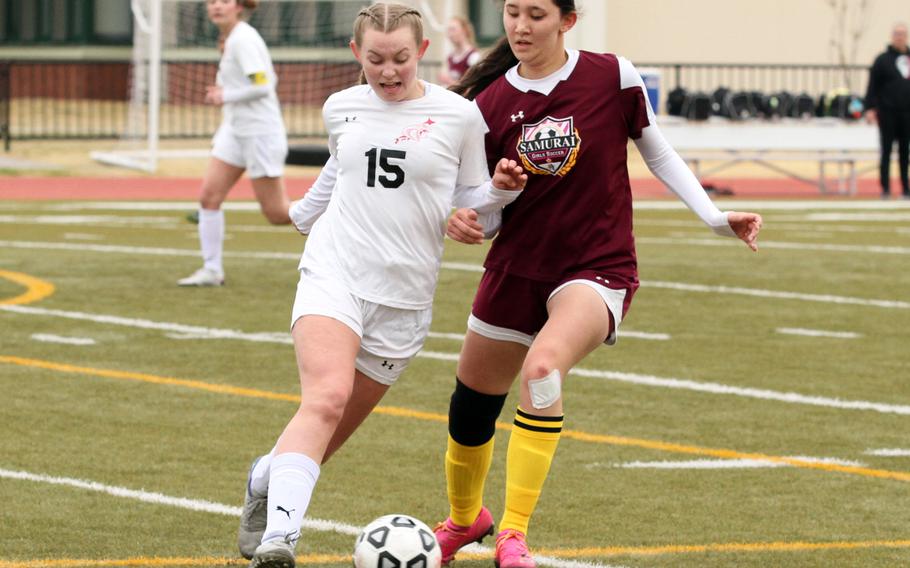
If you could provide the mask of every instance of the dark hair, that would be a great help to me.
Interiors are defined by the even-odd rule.
[[[487,53],[483,59],[469,68],[463,77],[455,84],[450,87],[451,90],[471,100],[475,98],[488,86],[519,62],[512,50],[507,37],[503,35]],[[550,0],[560,11],[561,16],[566,16],[578,12],[574,0]]]

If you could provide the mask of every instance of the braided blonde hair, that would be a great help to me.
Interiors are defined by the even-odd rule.
[[[422,44],[424,37],[422,16],[417,10],[401,4],[379,2],[361,10],[355,20],[353,28],[353,41],[359,48],[362,44],[364,34],[368,26],[373,29],[387,33],[395,30],[405,25],[409,26],[413,31],[417,45]]]

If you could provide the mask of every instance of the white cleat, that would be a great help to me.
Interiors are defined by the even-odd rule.
[[[270,541],[262,544],[257,548],[249,565],[249,568],[295,568],[296,565],[294,551],[294,545],[284,540],[279,541]]]
[[[194,272],[192,275],[177,281],[178,286],[187,287],[211,287],[224,285],[224,274],[205,267],[203,267]]]
[[[238,533],[238,547],[242,556],[247,559],[252,559],[257,548],[260,544],[267,525],[267,496],[253,496],[251,489],[251,476],[253,470],[261,457],[252,462],[248,476],[243,508],[241,515]]]

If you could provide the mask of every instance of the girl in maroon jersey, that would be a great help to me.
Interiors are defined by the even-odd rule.
[[[446,56],[446,68],[439,73],[439,81],[441,85],[449,86],[456,82],[466,73],[469,68],[481,59],[481,55],[476,46],[474,29],[469,20],[459,16],[451,17],[446,29],[446,36],[452,47],[452,51]]]
[[[461,242],[476,243],[498,228],[472,308],[449,411],[449,438],[445,461],[450,517],[434,529],[447,564],[460,548],[493,532],[493,517],[482,504],[483,485],[491,461],[496,420],[515,377],[520,375],[520,397],[507,452],[505,510],[497,535],[495,559],[499,568],[531,568],[535,565],[526,545],[528,525],[555,452],[563,424],[562,385],[568,371],[602,343],[612,344],[639,282],[632,228],[632,200],[627,168],[627,142],[632,138],[652,172],[718,234],[740,238],[754,251],[762,220],[758,214],[718,211],[690,170],[659,132],[640,77],[630,62],[614,55],[566,50],[563,37],[577,22],[574,0],[504,0],[503,20],[506,36],[453,89],[477,102],[490,129],[486,137],[487,155],[518,160],[530,176],[523,194],[497,217],[479,219],[475,211],[461,209],[449,219],[448,236]]]

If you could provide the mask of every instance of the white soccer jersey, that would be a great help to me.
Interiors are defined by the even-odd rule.
[[[224,88],[223,120],[236,136],[286,135],[276,92],[277,79],[268,50],[264,41],[257,31],[245,22],[241,21],[236,24],[225,41],[224,49],[219,66],[216,83]],[[251,76],[257,78],[256,82],[252,81]]]
[[[453,206],[502,206],[516,197],[517,191],[496,190],[490,187],[484,145],[485,123],[475,104],[438,86],[424,83],[426,91],[422,98],[396,103],[383,102],[368,85],[356,86],[330,96],[323,109],[332,157],[327,167],[337,167],[337,179],[325,212],[315,220],[299,268],[321,273],[329,271],[341,278],[358,298],[401,309],[425,309],[431,307],[442,251],[446,220]],[[315,207],[304,198],[299,207]]]

